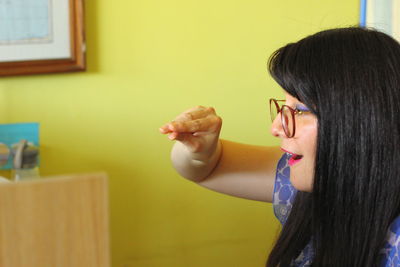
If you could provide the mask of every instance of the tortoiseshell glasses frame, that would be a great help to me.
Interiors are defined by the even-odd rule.
[[[271,120],[273,123],[276,117],[280,112],[281,116],[281,121],[282,127],[287,137],[290,138],[294,137],[296,130],[296,124],[295,115],[299,114],[299,115],[310,112],[311,111],[304,111],[296,110],[287,105],[279,105],[279,102],[285,102],[285,100],[279,100],[271,98],[269,101],[270,109]]]

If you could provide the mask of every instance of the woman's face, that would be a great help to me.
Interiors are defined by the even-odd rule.
[[[295,121],[296,127],[295,134],[292,138],[288,138],[285,133],[282,126],[280,113],[275,119],[272,125],[271,130],[272,135],[281,139],[281,149],[290,154],[291,154],[291,160],[289,160],[290,170],[290,180],[293,186],[298,190],[307,192],[311,192],[313,183],[316,148],[317,130],[317,119],[315,115],[305,111],[303,114],[295,114]],[[299,111],[310,110],[296,98],[286,93],[285,105]],[[301,157],[301,159],[296,159]]]

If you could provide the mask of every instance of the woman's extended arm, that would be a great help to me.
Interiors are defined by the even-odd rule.
[[[222,124],[221,118],[216,115],[214,109],[199,106],[184,112],[173,121],[160,128],[161,133],[168,134],[171,140],[177,140],[173,147],[171,154],[171,160],[176,170],[184,177],[205,187],[215,191],[238,197],[260,201],[271,202],[275,178],[276,165],[282,153],[278,147],[266,147],[242,144],[218,139]]]

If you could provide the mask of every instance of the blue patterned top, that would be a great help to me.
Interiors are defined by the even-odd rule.
[[[282,225],[285,223],[291,210],[297,190],[293,186],[290,181],[290,168],[288,164],[288,155],[285,153],[278,162],[276,176],[273,198],[273,207],[275,215]],[[385,244],[380,253],[384,255],[381,265],[383,267],[393,267],[400,266],[400,216],[393,221],[388,230]],[[304,249],[296,260],[293,261],[291,265],[296,267],[311,266],[313,255],[312,243],[310,242]]]

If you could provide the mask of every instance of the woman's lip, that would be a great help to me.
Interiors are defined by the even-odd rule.
[[[287,150],[283,148],[281,148],[281,150],[289,154],[290,156],[289,155],[288,165],[291,166],[292,166],[299,162],[303,157],[302,155],[296,154]]]
[[[300,162],[302,158],[298,159],[294,159],[294,157],[290,157],[289,162],[288,160],[288,165],[291,166],[292,166],[299,162],[299,160]]]
[[[289,151],[281,147],[281,150],[285,152],[295,156],[299,155],[301,154],[297,154]]]

